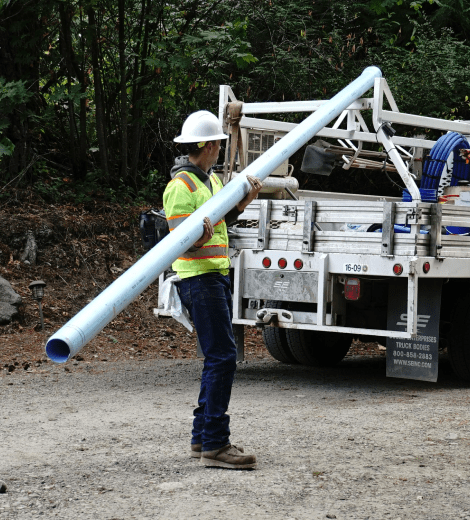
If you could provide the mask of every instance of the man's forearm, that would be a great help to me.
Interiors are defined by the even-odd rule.
[[[240,211],[236,206],[230,210],[225,216],[225,221],[227,226],[228,226],[236,222],[238,217],[243,211]]]

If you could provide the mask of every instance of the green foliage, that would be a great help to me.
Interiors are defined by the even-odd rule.
[[[0,77],[0,142],[3,146],[0,150],[0,156],[2,153],[10,155],[12,152],[14,147],[10,140],[2,136],[2,134],[9,126],[10,122],[8,116],[14,112],[24,110],[23,104],[31,97],[31,93],[27,89],[24,81],[13,81],[9,82],[4,78]],[[23,111],[23,117],[27,116]]]
[[[335,2],[334,9],[331,0],[319,0],[314,3],[306,0],[299,0],[293,3],[273,0],[258,2],[243,0],[243,7],[248,13],[249,24],[248,37],[252,45],[253,53],[259,61],[246,73],[235,75],[234,87],[242,99],[278,100],[321,99],[328,98],[359,74],[364,66],[364,60],[374,34],[369,30],[368,21],[366,17],[367,6],[361,3],[344,1]]]
[[[23,120],[27,115],[24,104],[32,95],[26,90],[25,82],[21,81],[15,81],[7,82],[4,78],[0,77],[0,160],[10,156],[14,153],[15,145],[6,134],[10,126],[11,122],[9,116],[15,111],[19,116],[19,121]]]
[[[416,13],[423,9],[426,5],[430,5],[434,4],[434,0],[421,0],[423,1],[415,0],[370,0],[370,6],[371,10],[378,14],[389,13],[392,9],[397,8],[404,11],[409,12],[414,12]]]
[[[2,155],[11,156],[14,150],[14,146],[12,142],[5,136],[4,137],[0,139],[0,158]]]
[[[31,97],[31,93],[27,89],[24,81],[17,81],[7,82],[5,78],[0,77],[0,113],[3,117],[9,114],[19,105],[23,104]]]
[[[50,203],[56,203],[60,202],[64,203],[68,201],[68,191],[64,191],[65,185],[61,178],[55,177],[50,178],[40,179],[34,186],[34,190],[45,202]]]
[[[102,172],[98,169],[89,172],[84,180],[75,182],[69,177],[57,176],[47,165],[46,161],[38,161],[34,168],[34,191],[47,203],[63,203],[86,204],[98,200],[115,203],[139,205],[158,198],[158,194],[162,193],[167,183],[165,176],[160,174],[155,169],[142,178],[138,189],[133,188],[119,178],[115,188],[103,185],[102,178]]]
[[[230,84],[238,98],[247,101],[328,99],[371,64],[381,67],[401,110],[429,115],[470,119],[467,87],[470,76],[467,62],[470,19],[470,6],[463,0],[286,0],[169,0],[163,3],[144,0],[39,0],[35,2],[0,1],[0,66],[0,154],[2,171],[11,171],[11,177],[0,178],[5,184],[30,164],[33,152],[40,158],[20,182],[30,183],[41,196],[52,201],[89,202],[97,198],[112,201],[142,201],[161,195],[177,150],[172,142],[187,114],[202,108],[218,113],[218,85]],[[278,116],[295,122],[303,118],[304,114]],[[99,116],[104,137],[100,140]]]
[[[385,76],[400,107],[403,111],[436,117],[450,117],[451,109],[461,105],[468,92],[469,69],[466,57],[468,46],[463,42],[458,41],[450,29],[443,29],[440,35],[436,33],[428,21],[418,27],[413,42],[401,47],[385,41],[383,47],[374,50],[370,59],[381,67]]]

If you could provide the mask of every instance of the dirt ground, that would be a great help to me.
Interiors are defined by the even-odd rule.
[[[258,468],[249,472],[204,467],[189,455],[192,410],[196,404],[202,361],[193,359],[136,358],[119,361],[72,361],[64,365],[42,364],[41,368],[17,370],[0,378],[0,480],[5,492],[0,492],[0,519],[21,520],[57,518],[61,520],[144,520],[165,519],[237,520],[244,518],[287,520],[431,520],[470,519],[469,393],[466,387],[456,382],[447,363],[443,362],[438,384],[385,378],[385,358],[378,356],[350,356],[334,369],[316,369],[283,364],[264,358],[239,363],[230,406],[232,441],[257,455]]]
[[[11,283],[14,289],[23,299],[19,319],[6,326],[0,326],[0,368],[8,374],[15,370],[37,371],[48,362],[43,349],[48,338],[144,254],[138,227],[139,211],[149,208],[123,207],[107,204],[57,206],[33,203],[23,194],[21,201],[12,201],[0,208],[0,275]],[[196,355],[196,336],[170,318],[154,318],[153,309],[157,306],[158,284],[154,283],[146,290],[79,353],[77,360],[88,362],[92,360],[111,361],[158,359],[193,359]],[[245,330],[245,355],[248,360],[270,358],[263,344],[261,331],[253,327]],[[28,265],[20,261],[28,229],[34,232],[38,247],[36,265]],[[41,330],[38,306],[32,298],[28,287],[31,282],[40,279],[47,283],[42,304],[45,328]],[[377,344],[356,343],[350,354],[380,354]]]

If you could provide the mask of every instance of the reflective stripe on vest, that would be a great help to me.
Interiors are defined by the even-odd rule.
[[[197,250],[192,252],[188,251],[180,257],[179,256],[178,260],[193,260],[197,259],[201,260],[203,259],[218,258],[225,258],[227,255],[227,245],[221,244],[208,245],[210,246],[205,245]]]
[[[191,214],[190,213],[188,214],[178,215],[170,217],[167,218],[170,232],[171,231],[184,222]]]
[[[195,192],[198,189],[196,185],[190,177],[184,172],[180,172],[174,177],[173,181],[178,180],[182,181],[188,188],[191,193]]]

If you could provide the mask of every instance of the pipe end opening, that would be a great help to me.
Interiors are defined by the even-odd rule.
[[[53,362],[58,363],[64,363],[69,359],[70,355],[70,348],[66,342],[62,340],[58,339],[51,339],[46,345],[46,354]]]

